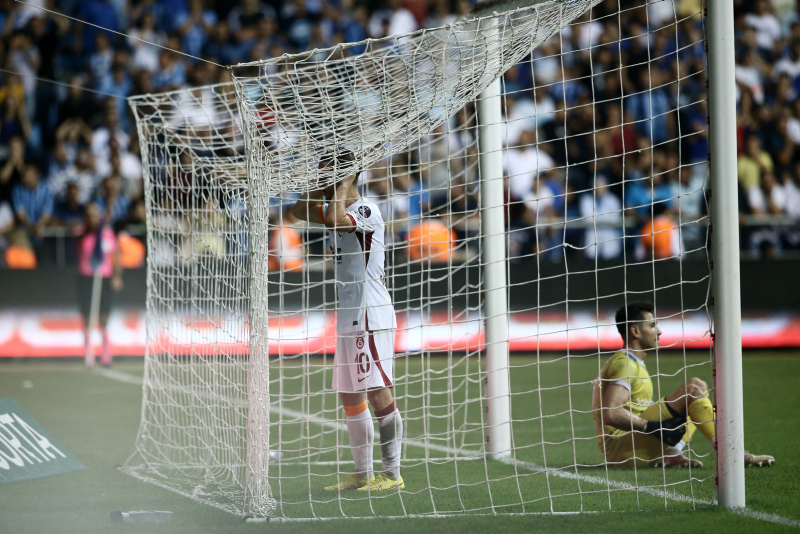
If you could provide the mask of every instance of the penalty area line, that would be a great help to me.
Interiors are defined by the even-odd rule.
[[[546,475],[604,486],[609,486],[615,489],[635,491],[677,502],[694,502],[700,504],[713,504],[713,501],[694,499],[689,496],[671,491],[647,487],[638,487],[629,483],[601,477],[580,474],[559,469],[550,469],[532,462],[509,458],[498,460],[508,465],[519,467],[533,473],[545,473]],[[482,456],[479,451],[468,450],[431,443],[415,439],[404,439],[403,443],[407,445],[454,455],[460,460],[477,459]],[[748,508],[731,508],[731,513],[758,520],[800,529],[800,521],[775,514],[756,511]],[[270,410],[287,416],[298,418],[330,428],[346,431],[346,424],[317,416],[310,416],[302,412],[280,407],[274,407]],[[93,373],[106,378],[131,385],[143,386],[143,378],[135,375],[104,368],[92,368]],[[415,515],[401,517],[448,517],[445,515]],[[303,519],[275,518],[270,521],[302,521]],[[234,401],[238,405],[246,405],[240,401]],[[439,458],[426,458],[426,460],[436,460]],[[308,519],[316,521],[320,519]]]

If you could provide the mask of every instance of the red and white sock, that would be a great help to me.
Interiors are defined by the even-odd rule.
[[[384,409],[375,411],[376,418],[378,419],[381,451],[382,467],[383,472],[387,473],[395,479],[399,478],[400,474],[401,442],[403,435],[403,424],[400,412],[396,407],[396,403],[394,401]]]
[[[354,473],[369,478],[372,476],[372,449],[374,437],[374,427],[372,418],[368,408],[368,404],[366,400],[360,404],[355,406],[345,406],[346,421],[351,451],[355,466]]]

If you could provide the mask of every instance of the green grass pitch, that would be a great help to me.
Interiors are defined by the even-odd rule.
[[[12,397],[87,467],[86,471],[0,486],[0,532],[109,532],[134,530],[141,532],[303,532],[320,529],[325,532],[398,531],[470,532],[557,531],[618,532],[622,530],[657,532],[767,532],[796,531],[800,523],[800,390],[796,386],[800,368],[800,352],[752,352],[744,355],[746,448],[775,455],[777,462],[773,468],[747,470],[747,500],[750,511],[781,516],[783,525],[725,511],[710,505],[692,505],[677,497],[691,493],[704,502],[712,497],[713,458],[704,439],[697,433],[693,447],[706,463],[703,469],[674,471],[618,469],[607,472],[614,488],[624,488],[626,483],[657,487],[669,483],[667,498],[649,492],[613,491],[596,481],[607,476],[602,466],[565,470],[561,476],[547,476],[535,470],[546,458],[548,467],[597,463],[601,460],[592,439],[591,415],[579,413],[589,409],[588,386],[575,386],[569,398],[566,388],[546,389],[568,380],[574,383],[590,380],[597,371],[597,359],[544,359],[538,368],[531,357],[513,357],[514,420],[533,418],[539,413],[539,393],[533,391],[541,386],[545,420],[514,425],[518,458],[533,468],[526,470],[518,466],[519,477],[514,478],[514,468],[494,462],[472,461],[420,463],[412,459],[443,454],[407,445],[403,472],[407,485],[401,500],[396,496],[366,502],[333,501],[314,505],[316,515],[335,516],[341,510],[353,515],[417,513],[487,506],[490,496],[495,506],[508,513],[520,512],[519,494],[527,501],[527,516],[480,516],[408,519],[339,519],[318,523],[243,523],[241,519],[132,478],[114,469],[132,452],[141,410],[141,387],[84,370],[78,361],[0,361],[0,396]],[[316,487],[333,482],[336,465],[313,466],[313,477],[288,478],[300,471],[288,452],[281,467],[282,485],[272,488],[284,503],[332,499]],[[445,401],[435,397],[447,391],[432,379],[426,383],[398,384],[399,406],[410,414],[406,437],[415,437],[426,431],[413,415],[425,402],[433,406]],[[171,524],[147,526],[115,525],[108,520],[111,510],[166,509],[175,513]],[[142,377],[142,360],[117,361],[114,370],[127,376]],[[677,372],[683,364],[682,357],[662,356],[658,370],[666,376]],[[693,374],[709,379],[703,355],[690,355],[687,362],[698,365]],[[311,513],[307,504],[286,505],[286,516],[303,517]],[[397,375],[418,373],[417,363],[411,361],[399,365]],[[430,491],[414,485],[415,480],[429,480],[442,490]],[[465,450],[478,444],[480,432],[466,437]],[[665,389],[678,384],[681,375],[660,381]],[[551,510],[593,512],[574,515],[550,515]],[[499,482],[480,484],[487,472]],[[336,440],[335,429],[323,439]],[[461,487],[447,489],[457,478]],[[566,409],[572,403],[572,421]],[[431,368],[442,364],[432,359]],[[324,400],[329,407],[335,398]]]

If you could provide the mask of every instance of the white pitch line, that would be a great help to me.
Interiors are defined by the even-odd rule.
[[[510,465],[515,465],[532,472],[538,473],[541,472],[554,477],[581,481],[594,484],[611,486],[616,489],[636,491],[660,498],[664,498],[679,502],[685,502],[703,504],[713,504],[713,502],[696,499],[689,496],[671,491],[658,489],[650,487],[639,487],[629,483],[588,475],[583,475],[560,469],[546,468],[537,464],[520,460],[508,459],[500,459],[501,462]]]
[[[735,509],[728,509],[733,513],[758,520],[765,521],[789,527],[800,528],[800,520],[788,518],[775,514],[761,512],[746,508],[733,508]]]
[[[608,486],[621,490],[636,491],[660,498],[664,498],[672,501],[705,504],[713,504],[714,501],[698,500],[686,495],[671,491],[647,487],[638,487],[630,483],[588,475],[584,475],[559,469],[547,468],[532,462],[510,459],[501,459],[500,461],[509,465],[514,465],[535,473],[545,473],[549,476],[579,481],[604,486]],[[731,513],[758,520],[790,527],[800,528],[800,521],[775,514],[761,512],[746,508],[730,508]],[[479,459],[480,452],[430,443],[414,439],[403,439],[406,445],[452,454],[464,460]],[[308,416],[304,413],[286,408],[272,407],[271,410],[292,417],[297,417],[330,428],[346,431],[346,424],[316,416]],[[103,368],[93,368],[93,372],[101,376],[124,383],[141,386],[144,378],[117,371]],[[420,516],[424,517],[437,517],[435,516]]]
[[[473,513],[467,514],[452,513],[408,514],[401,516],[342,516],[326,517],[292,518],[279,517],[273,518],[247,518],[244,522],[251,523],[294,523],[328,521],[355,520],[374,520],[378,518],[382,520],[430,519],[442,519],[472,517],[493,517],[495,518],[503,516],[521,517],[540,516],[563,516],[585,514],[597,514],[601,512],[589,511],[583,512],[577,511],[575,512],[543,512],[521,513],[504,512],[490,513]]]
[[[403,462],[407,464],[417,464],[425,462],[451,462],[455,460],[460,461],[476,461],[480,459],[479,457],[430,457],[426,458],[404,458]],[[352,465],[355,463],[351,460],[333,460],[329,461],[312,461],[313,465],[318,466],[329,466]],[[307,466],[309,462],[303,462],[290,460],[286,461],[279,459],[275,460],[282,466],[296,466],[298,465]],[[382,460],[375,459],[372,464],[381,464]]]
[[[473,457],[478,458],[481,454],[480,450],[471,450],[451,447],[434,443],[428,443],[414,439],[403,439],[403,444],[420,448],[437,451],[464,457]],[[272,411],[300,419],[304,422],[307,421],[315,423],[321,426],[340,430],[347,431],[346,424],[333,420],[327,419],[286,408],[274,407],[270,407]]]
[[[143,378],[138,376],[105,368],[95,367],[91,369],[93,373],[110,379],[129,384],[143,386]]]

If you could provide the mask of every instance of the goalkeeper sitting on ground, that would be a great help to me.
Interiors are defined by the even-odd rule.
[[[708,387],[700,378],[691,378],[673,393],[653,403],[653,386],[645,362],[649,352],[656,349],[661,332],[653,315],[653,304],[646,302],[634,302],[618,310],[615,317],[618,330],[625,343],[625,348],[612,355],[603,367],[594,388],[592,402],[597,443],[607,462],[618,466],[645,465],[672,467],[703,467],[700,461],[686,458],[682,451],[697,429],[716,447],[714,412],[707,395]],[[745,453],[745,466],[768,466],[775,462],[773,456]]]

